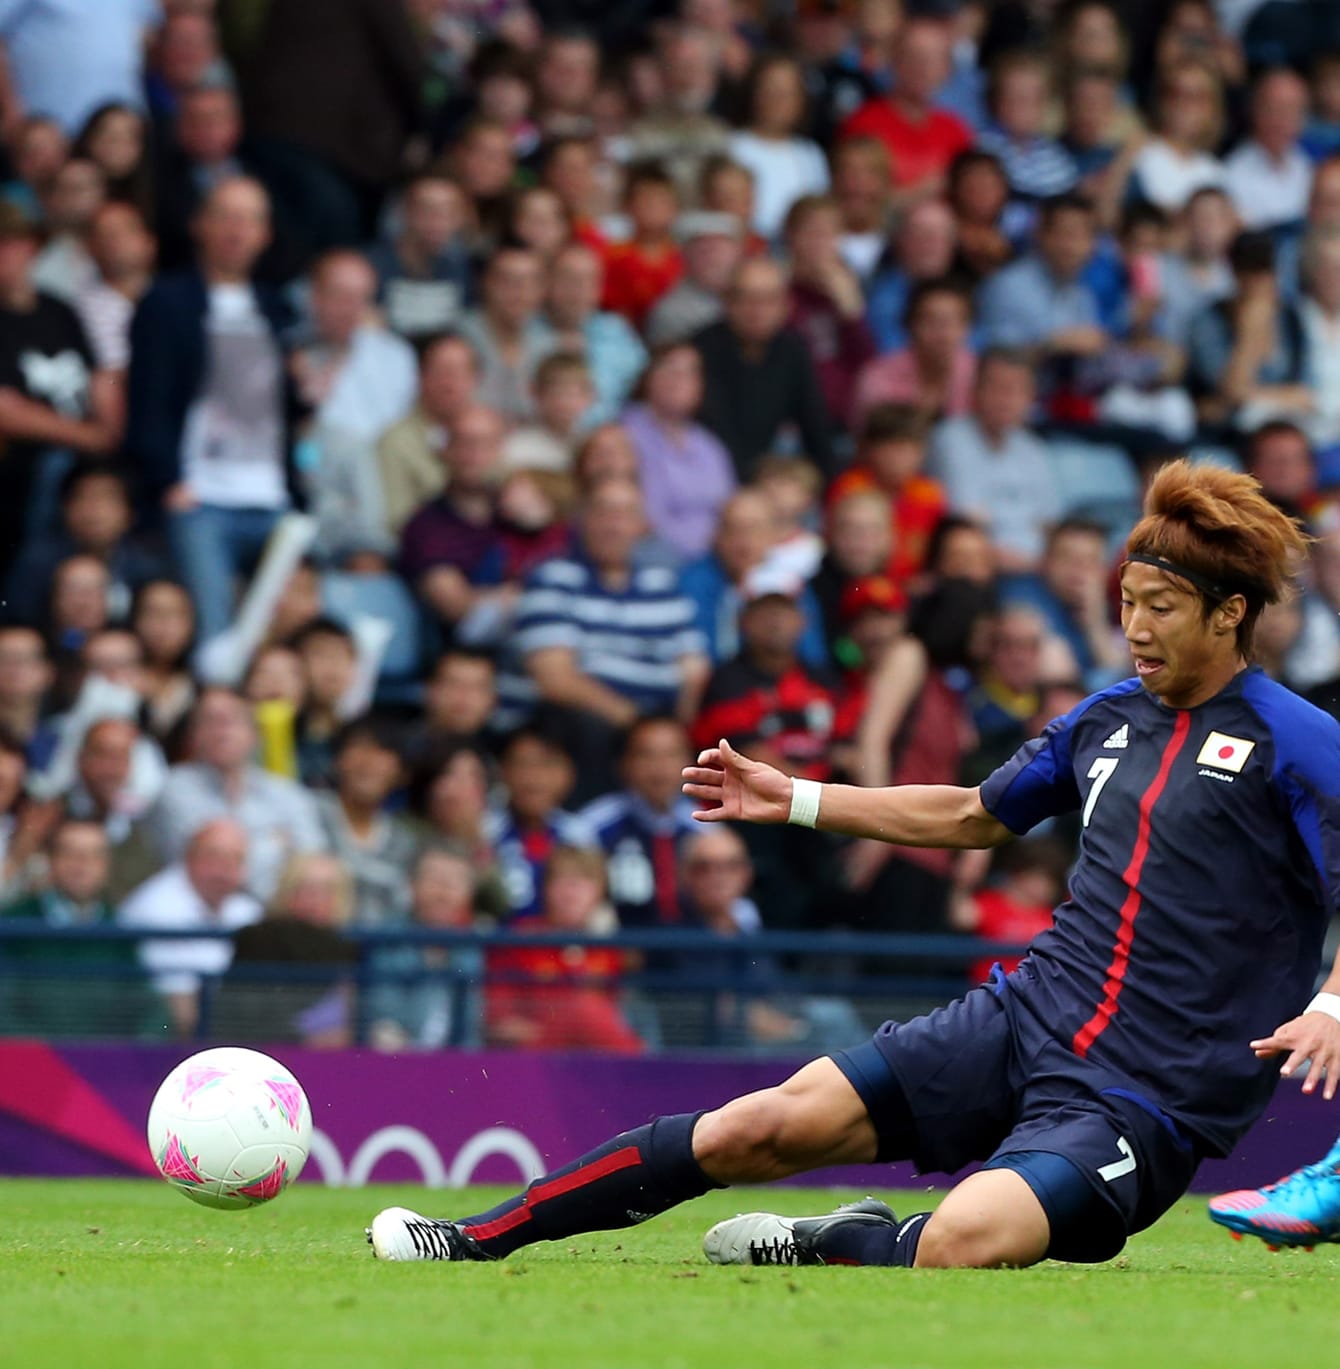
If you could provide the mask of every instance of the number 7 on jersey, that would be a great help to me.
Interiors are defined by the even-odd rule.
[[[1087,828],[1093,811],[1102,789],[1115,771],[1120,762],[1121,757],[1108,757],[1100,756],[1095,759],[1086,777],[1094,781],[1086,800],[1082,815],[1082,826]]]

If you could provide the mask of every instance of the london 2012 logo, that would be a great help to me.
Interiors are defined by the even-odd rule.
[[[467,1138],[448,1162],[434,1141],[417,1128],[405,1125],[387,1125],[374,1131],[358,1144],[346,1162],[337,1144],[324,1131],[313,1129],[308,1170],[317,1172],[327,1186],[362,1187],[370,1182],[378,1164],[389,1155],[402,1154],[418,1167],[425,1187],[455,1188],[469,1185],[482,1162],[498,1156],[515,1164],[522,1185],[545,1173],[547,1167],[539,1150],[524,1134],[512,1128],[497,1126],[484,1129]]]

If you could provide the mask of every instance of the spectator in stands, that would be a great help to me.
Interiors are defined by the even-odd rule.
[[[1332,50],[1318,53],[1312,63],[1309,73],[1310,95],[1310,108],[1300,145],[1314,163],[1320,163],[1340,151],[1340,51]]]
[[[865,363],[856,380],[851,412],[854,425],[862,425],[877,405],[896,404],[916,406],[932,421],[944,417],[960,417],[969,411],[977,361],[968,343],[973,309],[969,292],[955,278],[918,281],[908,294],[905,321],[908,346]]]
[[[97,557],[83,553],[77,553],[59,562],[53,569],[44,628],[58,666],[63,666],[79,653],[90,635],[108,626],[111,620],[111,578],[107,566]]]
[[[631,224],[631,237],[609,249],[606,260],[604,307],[623,316],[640,330],[654,306],[679,281],[684,264],[673,232],[680,205],[679,194],[670,173],[654,162],[634,166],[629,172],[624,187],[624,210]]]
[[[1154,117],[1154,134],[1137,153],[1133,162],[1130,194],[1173,214],[1180,211],[1194,192],[1208,186],[1225,186],[1224,166],[1213,154],[1222,136],[1224,115],[1222,83],[1213,68],[1199,61],[1182,61],[1162,69],[1158,75]]]
[[[648,342],[654,347],[686,339],[719,320],[724,312],[724,297],[742,254],[742,231],[739,221],[731,215],[699,210],[681,214],[675,225],[675,234],[684,262],[684,276],[657,301],[647,317],[645,331]]]
[[[1074,164],[1078,177],[1076,188],[1095,202],[1100,223],[1109,228],[1116,220],[1119,207],[1127,197],[1132,165],[1142,146],[1145,131],[1124,95],[1120,77],[1109,67],[1089,65],[1063,69],[1063,126],[1060,143]]]
[[[887,576],[877,575],[849,581],[843,593],[838,608],[834,656],[843,673],[836,694],[832,763],[835,775],[845,779],[858,775],[859,755],[854,744],[867,704],[871,681],[877,677],[885,659],[905,633],[907,620],[907,599],[903,591]],[[850,496],[867,500],[870,496]]]
[[[90,159],[72,156],[59,171],[52,182],[43,204],[46,241],[33,265],[32,280],[38,290],[73,306],[82,292],[97,280],[97,267],[87,245],[93,219],[106,202],[106,180],[100,168]]]
[[[691,343],[684,341],[655,349],[639,385],[639,399],[626,412],[623,422],[637,452],[639,477],[651,530],[686,560],[703,555],[712,541],[721,507],[736,487],[735,472],[728,452],[715,435],[693,420],[703,400],[704,384],[701,356]]]
[[[484,954],[475,946],[417,944],[376,948],[370,956],[372,983],[364,1003],[369,1042],[375,1049],[397,1051],[407,1048],[477,1047],[482,1043]],[[443,931],[468,931],[481,925],[475,909],[475,875],[469,859],[448,845],[427,846],[414,861],[409,891],[412,923],[417,927]]]
[[[1297,311],[1280,300],[1273,245],[1267,234],[1240,234],[1229,255],[1235,282],[1235,295],[1209,305],[1192,320],[1188,343],[1187,384],[1203,423],[1223,429],[1252,429],[1269,417],[1308,417],[1314,402],[1305,377],[1306,338]]]
[[[516,191],[512,200],[508,230],[508,238],[536,252],[543,264],[547,275],[557,252],[572,239],[571,230],[564,205],[556,193],[544,186],[528,185]]]
[[[129,335],[133,311],[151,284],[157,246],[139,210],[133,205],[113,201],[102,206],[90,224],[88,248],[97,269],[97,278],[80,290],[73,302],[89,340],[98,368],[122,376],[128,370],[130,354]]]
[[[717,667],[708,681],[693,728],[693,744],[702,750],[724,737],[737,747],[765,757],[790,773],[822,780],[829,778],[829,750],[834,723],[834,697],[829,678],[804,666],[797,651],[806,622],[796,589],[761,585],[747,592],[740,619],[740,653]]]
[[[387,801],[405,782],[405,767],[395,738],[385,724],[374,718],[362,718],[343,727],[333,746],[334,791],[317,795],[317,808],[328,846],[350,872],[354,882],[354,922],[361,927],[395,926],[409,917],[409,892],[404,885],[404,872],[411,866],[418,844],[414,832],[403,817],[387,810]]]
[[[1289,661],[1290,675],[1296,686],[1310,701],[1340,717],[1340,518],[1332,505],[1322,514],[1317,528],[1318,538],[1312,549],[1309,584],[1302,600],[1303,625]]]
[[[345,704],[355,687],[358,670],[358,650],[352,634],[344,624],[326,616],[310,622],[289,640],[300,659],[305,684],[304,705],[297,721],[296,738],[299,775],[305,785],[316,788],[325,786],[332,780],[335,742],[345,718]]]
[[[496,588],[501,557],[497,504],[497,483],[501,470],[503,423],[495,411],[477,407],[460,414],[441,457],[448,476],[443,493],[425,505],[406,523],[401,535],[400,570],[405,579],[444,624],[457,625],[483,601],[507,592]]]
[[[1264,424],[1250,435],[1244,456],[1246,468],[1261,484],[1262,493],[1290,516],[1307,522],[1318,513],[1317,472],[1311,446],[1306,435],[1299,426],[1286,420],[1274,420]]]
[[[1340,396],[1336,389],[1340,371],[1340,229],[1311,229],[1302,242],[1301,269],[1304,293],[1296,309],[1302,333],[1303,373],[1310,396],[1310,413],[1306,420],[1307,431],[1317,446],[1332,449],[1340,442]]]
[[[884,353],[896,350],[908,344],[904,323],[910,291],[918,281],[944,278],[954,265],[957,242],[957,226],[953,211],[940,199],[929,199],[913,205],[901,220],[891,242],[890,260],[878,267],[867,291],[867,319],[879,352]]]
[[[549,274],[547,318],[556,335],[556,346],[584,355],[595,390],[595,402],[582,416],[583,429],[614,418],[628,397],[646,361],[646,348],[627,320],[619,314],[599,308],[604,286],[604,265],[600,254],[579,239],[563,247],[554,257]]]
[[[260,898],[271,895],[284,860],[295,851],[321,850],[325,844],[312,796],[291,781],[266,772],[252,762],[257,742],[256,728],[244,699],[230,690],[214,687],[203,690],[193,710],[189,736],[189,761],[173,766],[163,790],[142,823],[151,849],[161,860],[178,860],[196,831],[212,819],[228,817],[244,831],[249,852],[246,886]]]
[[[6,136],[7,173],[12,177],[3,185],[3,197],[35,221],[40,219],[42,200],[56,174],[70,154],[70,141],[57,121],[38,113],[19,116]]]
[[[450,744],[466,743],[480,744],[487,738],[490,719],[497,701],[496,668],[492,655],[456,646],[437,657],[425,683],[421,717],[413,724],[406,740],[405,755],[414,756]]]
[[[1038,611],[1019,604],[1005,606],[993,620],[985,658],[967,700],[977,744],[968,763],[982,779],[1010,758],[1028,738],[1028,725],[1040,708],[1045,626]]]
[[[510,131],[497,121],[477,115],[462,130],[452,150],[453,175],[473,206],[477,248],[486,251],[492,250],[504,240],[516,172],[516,156]]]
[[[333,10],[321,0],[287,0],[282,7],[265,9],[243,75],[248,128],[257,138],[300,150],[343,183],[348,223],[341,222],[335,242],[350,243],[366,236],[382,193],[401,174],[409,141],[422,127],[423,56],[404,0],[356,0]]]
[[[705,981],[734,983],[735,989],[720,992],[712,999],[709,1031],[714,1042],[727,1046],[781,1050],[838,1049],[837,1043],[861,1027],[850,1005],[838,999],[803,996],[788,992],[778,960],[752,943],[762,926],[758,905],[748,896],[755,876],[750,856],[740,836],[726,826],[705,831],[700,829],[686,844],[682,860],[683,916],[686,926],[712,933],[722,942],[721,951],[701,950],[659,953],[656,963],[663,973],[679,974],[686,990]],[[728,949],[731,942],[742,942],[739,952]]]
[[[444,490],[446,474],[441,456],[446,440],[461,415],[477,406],[480,380],[479,357],[470,343],[459,335],[449,334],[424,342],[420,356],[418,400],[413,411],[383,434],[376,449],[381,488],[381,506],[387,532],[397,537],[411,516]]]
[[[150,64],[145,83],[149,109],[155,119],[169,120],[176,112],[180,98],[187,91],[207,84],[232,86],[232,74],[222,54],[219,34],[213,15],[196,9],[168,6],[163,23],[150,50]]]
[[[596,945],[527,946],[526,934],[572,933],[586,938],[607,928],[612,918],[608,908],[605,863],[599,852],[562,846],[555,850],[545,871],[542,903],[538,914],[519,926],[517,944],[493,950],[488,955],[489,984],[486,993],[486,1035],[491,1044],[537,1049],[578,1049],[637,1054],[646,1048],[619,1009],[619,981],[625,953]]]
[[[795,58],[782,52],[760,55],[750,71],[742,99],[745,115],[742,127],[730,135],[729,155],[753,174],[755,190],[753,229],[769,241],[778,238],[794,203],[803,197],[824,194],[829,186],[828,168],[820,146],[798,132],[806,122],[806,95],[803,70]]]
[[[148,932],[171,929],[231,932],[260,919],[262,906],[246,891],[248,838],[239,822],[218,817],[195,828],[176,860],[159,870],[129,896],[119,910],[120,925]],[[202,977],[217,977],[226,972],[233,958],[232,940],[214,936],[209,939],[147,940],[139,943],[139,961],[151,975],[153,988],[164,999],[172,1027],[178,1036],[191,1037],[198,1023]]]
[[[711,33],[686,23],[673,27],[659,45],[657,56],[660,79],[660,94],[647,114],[633,122],[628,131],[632,160],[657,159],[666,165],[684,197],[689,197],[710,157],[725,153],[730,130],[717,113],[721,107],[721,49]]]
[[[917,191],[917,197],[930,197],[940,189],[953,158],[972,144],[972,133],[958,117],[935,107],[936,96],[951,74],[953,38],[948,24],[938,19],[909,17],[899,29],[894,48],[892,67],[893,85],[888,94],[871,99],[845,122],[840,132],[843,138],[870,134],[880,138],[888,149],[894,184],[900,191]]]
[[[752,173],[723,153],[708,159],[702,168],[698,197],[702,212],[726,214],[734,220],[741,235],[744,257],[767,255],[768,244],[749,228],[753,220],[754,188]]]
[[[74,156],[85,157],[94,162],[104,174],[109,201],[134,207],[147,222],[153,211],[155,189],[153,160],[149,144],[149,122],[145,114],[136,108],[112,101],[98,107],[83,126],[72,152]]]
[[[944,581],[915,606],[909,625],[909,633],[890,650],[873,681],[858,735],[858,770],[861,784],[954,783],[971,743],[971,729],[962,698],[950,682],[950,671],[973,664],[993,605],[990,592],[964,581]],[[846,876],[856,896],[854,916],[859,925],[875,930],[937,931],[946,928],[957,853],[858,841],[847,850]]]
[[[410,810],[423,824],[425,840],[444,840],[469,858],[476,877],[476,900],[479,910],[497,918],[505,915],[510,904],[491,839],[490,796],[494,774],[491,756],[473,741],[446,742],[428,753],[427,763],[417,764],[408,792]]]
[[[598,224],[604,199],[600,178],[600,152],[597,142],[587,134],[561,136],[547,143],[543,149],[540,167],[541,183],[559,196],[570,219],[575,240],[591,247],[603,256],[607,244]]]
[[[1129,651],[1113,620],[1109,597],[1109,569],[1107,532],[1101,525],[1078,518],[1066,518],[1049,529],[1038,575],[1009,579],[1003,592],[1007,603],[1026,606],[1040,615],[1048,633],[1064,643],[1089,689],[1099,689],[1129,673]]]
[[[874,355],[874,343],[865,319],[865,301],[858,278],[845,263],[840,252],[841,213],[835,201],[826,196],[805,196],[795,201],[785,219],[785,240],[791,268],[788,326],[805,339],[833,425],[840,430],[848,425],[851,413],[854,378]]]
[[[591,411],[596,396],[590,370],[582,352],[557,351],[544,358],[537,368],[534,381],[535,403],[534,420],[513,429],[504,442],[502,450],[502,465],[507,472],[532,471],[566,474],[571,470],[579,443],[584,433],[584,419]]]
[[[1229,262],[1229,250],[1236,232],[1237,218],[1226,192],[1209,186],[1191,195],[1182,213],[1183,241],[1179,252],[1163,254],[1157,261],[1162,293],[1160,329],[1166,338],[1185,353],[1193,319],[1207,307],[1229,297],[1234,291],[1233,275]]]
[[[0,571],[8,567],[30,524],[27,506],[42,473],[49,481],[55,452],[105,456],[121,440],[121,404],[115,378],[99,368],[78,316],[67,305],[37,291],[32,270],[39,243],[38,230],[20,209],[0,202],[0,439],[6,447],[0,470]]]
[[[853,488],[831,499],[825,517],[826,545],[825,556],[811,584],[822,611],[826,639],[833,659],[839,661],[843,623],[842,604],[850,585],[887,575],[893,556],[893,514],[891,501],[883,491],[875,488]]]
[[[578,815],[561,807],[573,792],[576,774],[571,757],[557,731],[530,725],[516,730],[504,740],[500,755],[500,775],[505,800],[490,806],[484,821],[483,833],[496,856],[506,893],[508,921],[537,913],[544,873],[551,854],[560,846],[593,847],[596,841],[588,824]]]
[[[54,680],[54,674],[42,635],[34,628],[15,625],[0,625],[0,728],[5,738],[11,738],[27,752],[29,760],[41,767],[49,757],[49,752],[35,747],[45,697]],[[0,803],[0,813],[9,812],[8,806]]]
[[[336,856],[322,852],[292,855],[285,864],[277,889],[262,919],[240,928],[235,936],[233,960],[219,1007],[222,1033],[230,1039],[297,1042],[310,1047],[340,1049],[353,1045],[353,967],[359,951],[342,933],[354,913],[354,889],[350,873]]]
[[[259,182],[240,178],[223,181],[208,194],[195,224],[200,263],[191,271],[160,277],[139,305],[132,326],[128,447],[149,493],[164,510],[173,553],[198,610],[202,640],[222,632],[231,618],[234,575],[251,568],[289,499],[284,346],[281,335],[289,317],[280,297],[252,281],[253,267],[270,238],[269,200]]]
[[[946,493],[940,482],[926,474],[928,427],[925,415],[908,405],[877,405],[869,414],[860,430],[854,464],[833,482],[828,492],[829,505],[855,490],[880,490],[890,499],[892,511],[892,557],[886,569],[900,585],[919,573],[926,563],[931,540],[947,509]]]
[[[589,125],[599,72],[601,52],[597,41],[591,34],[575,29],[560,30],[546,34],[535,61],[534,78],[537,123],[546,136],[558,136],[583,129]]]
[[[889,159],[880,139],[866,136],[846,139],[831,150],[832,196],[838,205],[843,225],[839,245],[843,258],[864,286],[872,277],[878,262],[885,250],[891,212],[892,186]]]
[[[158,18],[157,11],[136,0],[75,0],[57,9],[28,7],[8,13],[0,49],[0,65],[7,69],[17,109],[51,116],[72,136],[99,106],[112,101],[141,106],[145,43]]]
[[[299,457],[309,512],[318,519],[317,554],[330,555],[352,544],[380,545],[386,539],[376,512],[380,494],[374,451],[379,436],[411,411],[418,387],[418,365],[411,346],[375,321],[371,313],[377,280],[367,259],[350,250],[336,250],[319,259],[309,277],[310,336],[289,357],[289,369],[305,419],[300,431]]]
[[[1237,146],[1224,163],[1225,186],[1246,230],[1277,229],[1300,223],[1306,214],[1313,172],[1312,163],[1300,145],[1308,108],[1308,86],[1301,76],[1287,67],[1274,67],[1260,73],[1253,82],[1249,107],[1249,136]]]
[[[705,644],[693,623],[693,604],[681,591],[677,575],[667,567],[637,567],[633,553],[646,525],[641,493],[634,484],[610,479],[587,492],[579,509],[577,546],[573,555],[543,562],[527,580],[511,642],[511,673],[501,681],[504,702],[539,703],[563,723],[580,777],[579,795],[586,799],[609,789],[612,735],[644,712],[673,712],[684,718],[691,715],[706,674]]]
[[[160,742],[165,742],[187,715],[195,699],[195,684],[189,666],[195,633],[195,616],[193,603],[183,587],[171,580],[151,579],[140,585],[132,604],[129,622],[144,647],[143,669],[147,727]]]
[[[1029,572],[1040,562],[1047,527],[1062,512],[1045,445],[1025,427],[1034,396],[1033,368],[1025,354],[998,348],[986,352],[979,363],[972,416],[947,420],[936,429],[931,442],[931,469],[944,487],[951,510],[980,520],[990,531],[1002,571]]]
[[[11,619],[35,625],[43,620],[48,594],[57,565],[75,556],[90,555],[104,563],[109,571],[115,612],[120,617],[127,611],[134,590],[161,572],[161,563],[130,535],[133,513],[125,477],[118,469],[104,463],[82,462],[69,468],[60,485],[61,529],[53,536],[50,531],[28,535],[11,569],[5,588],[6,611]]]
[[[137,1031],[145,1026],[148,1008],[138,988],[134,949],[122,941],[6,942],[3,956],[8,970],[0,990],[0,1020],[5,1031],[26,1036],[61,1036],[88,1037]],[[0,924],[26,923],[54,928],[101,928],[115,924],[116,912],[106,895],[111,860],[107,836],[100,823],[67,816],[57,822],[48,841],[48,880],[44,887],[0,907]]]
[[[720,438],[732,456],[739,480],[749,480],[759,459],[773,449],[780,428],[793,423],[799,432],[805,455],[827,475],[833,468],[830,422],[819,381],[804,341],[785,327],[788,304],[788,283],[783,267],[759,258],[741,263],[729,288],[725,319],[700,332],[694,340],[702,357],[705,391],[700,420]]]
[[[1084,274],[1095,248],[1095,222],[1092,206],[1080,197],[1068,195],[1051,198],[1042,204],[1035,251],[1002,270],[983,287],[980,303],[980,324],[988,345],[1031,349],[1036,366],[1043,367],[1048,389],[1070,381],[1076,361],[1098,355],[1109,345],[1102,327],[1098,301]]]
[[[956,930],[969,933],[985,940],[1026,946],[1038,935],[1051,927],[1056,901],[1063,896],[1068,859],[1064,846],[1053,838],[1044,836],[1007,844],[992,855],[990,884],[969,896],[955,899],[951,921]],[[967,972],[970,984],[986,983],[997,962],[1008,973],[1016,968],[1023,954],[1007,957],[993,956],[975,963]]]
[[[698,827],[691,819],[692,807],[680,792],[681,770],[693,760],[688,733],[681,722],[668,716],[650,715],[636,720],[623,737],[620,764],[622,788],[594,800],[580,814],[606,855],[611,899],[622,927],[672,925],[681,920],[679,862],[684,843]]]
[[[68,816],[100,825],[112,846],[118,846],[129,837],[133,825],[154,798],[165,774],[161,753],[133,719],[105,717],[88,726],[79,748],[73,785],[63,794],[63,812]]]
[[[429,171],[410,180],[400,201],[401,230],[393,240],[378,242],[367,253],[378,279],[377,300],[390,327],[401,336],[416,340],[428,338],[459,325],[467,307],[473,303],[473,270],[465,237],[470,207],[460,187],[448,177]]]
[[[460,332],[474,347],[480,362],[479,400],[512,421],[528,418],[533,410],[533,380],[538,363],[555,348],[554,333],[541,314],[545,286],[543,265],[536,253],[526,248],[503,245],[494,252],[484,270],[481,307],[464,316]]]
[[[1062,145],[1047,133],[1051,73],[1045,57],[1025,49],[1002,53],[991,65],[988,93],[990,124],[979,133],[976,145],[1000,159],[1014,199],[1030,203],[1072,190],[1078,178],[1078,169]]]

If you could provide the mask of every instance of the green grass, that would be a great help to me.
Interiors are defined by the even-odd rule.
[[[1201,1201],[1186,1200],[1112,1264],[1095,1268],[1049,1264],[1025,1272],[714,1268],[700,1261],[699,1237],[712,1221],[763,1202],[787,1211],[823,1210],[847,1194],[793,1190],[711,1195],[639,1229],[529,1249],[498,1265],[418,1266],[376,1264],[362,1238],[362,1226],[379,1207],[400,1201],[446,1214],[474,1210],[493,1199],[491,1191],[429,1195],[403,1188],[336,1190],[300,1186],[269,1207],[239,1214],[207,1211],[154,1183],[0,1181],[0,1336],[7,1365],[50,1364],[65,1369],[237,1369],[452,1366],[768,1366],[1030,1369],[1218,1369],[1335,1363],[1340,1322],[1340,1252],[1268,1254],[1256,1241],[1236,1244],[1206,1220]],[[892,1197],[900,1212],[925,1206],[923,1194]]]

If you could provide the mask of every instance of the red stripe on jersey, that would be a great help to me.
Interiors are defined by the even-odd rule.
[[[1148,853],[1151,813],[1165,787],[1173,764],[1189,733],[1191,717],[1189,711],[1181,710],[1177,714],[1173,732],[1163,751],[1158,772],[1140,799],[1135,844],[1123,877],[1129,891],[1120,910],[1119,923],[1112,962],[1108,968],[1103,1000],[1087,1023],[1075,1034],[1072,1046],[1077,1055],[1084,1057],[1115,1015],[1130,956],[1135,921],[1142,903],[1139,887],[1139,878]]]
[[[540,1203],[588,1185],[610,1174],[641,1163],[641,1154],[636,1146],[627,1146],[573,1172],[535,1186],[527,1192],[522,1205],[494,1221],[464,1228],[468,1235],[477,1240],[485,1240],[501,1235],[530,1220],[533,1208]]]

